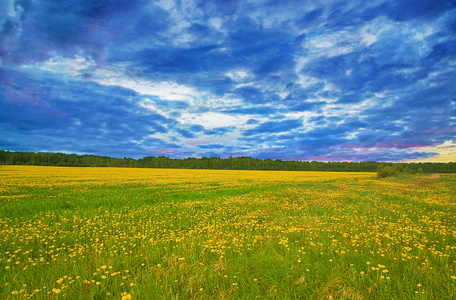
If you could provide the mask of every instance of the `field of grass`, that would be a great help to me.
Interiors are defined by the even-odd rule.
[[[423,176],[377,179],[375,173],[345,173],[144,169],[39,167],[33,166],[0,166],[0,299],[323,299],[455,299],[456,276],[456,176],[433,178]]]

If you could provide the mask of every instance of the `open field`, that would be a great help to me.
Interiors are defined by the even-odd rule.
[[[343,173],[150,169],[36,167],[32,166],[0,166],[0,299],[300,299],[454,299],[456,279],[456,176],[444,176],[430,178],[423,176],[393,178],[378,180],[375,173]]]

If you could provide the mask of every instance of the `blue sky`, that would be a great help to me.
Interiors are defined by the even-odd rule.
[[[264,159],[336,161],[456,161],[456,1],[426,0],[391,1],[387,0],[357,1],[153,1],[1,0],[0,8],[0,148],[13,151],[41,151],[104,155],[115,157],[139,157],[165,155],[173,158],[247,156]]]

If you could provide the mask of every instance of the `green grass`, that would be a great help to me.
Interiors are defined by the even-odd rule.
[[[119,299],[123,298],[142,299],[454,299],[456,279],[456,177],[427,178],[421,175],[378,180],[375,173],[260,172],[181,170],[92,169],[81,168],[21,167],[6,166],[0,169],[1,196],[0,201],[0,299]]]

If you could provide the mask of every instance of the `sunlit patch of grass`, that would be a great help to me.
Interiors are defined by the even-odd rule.
[[[1,166],[0,173],[0,270],[2,299],[46,299],[59,298],[80,299],[166,299],[170,298],[201,299],[213,298],[340,299],[402,299],[406,298],[441,299],[454,297],[456,278],[456,220],[455,177],[426,178],[415,176],[378,180],[374,173],[344,173],[140,169]]]

